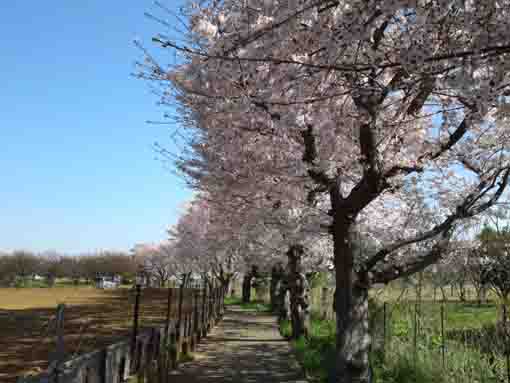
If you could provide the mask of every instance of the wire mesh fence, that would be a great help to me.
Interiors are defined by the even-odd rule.
[[[451,299],[434,299],[431,291],[424,295],[411,290],[395,290],[389,294],[385,291],[372,291],[369,304],[369,321],[372,338],[371,355],[371,363],[377,370],[378,382],[410,381],[421,382],[500,382],[510,382],[510,324],[508,307],[499,303],[496,299],[482,303],[478,302],[474,294],[470,295],[474,299],[461,301],[449,291],[445,295]],[[334,321],[333,302],[334,289],[321,287],[312,289],[310,296],[310,306],[314,318],[330,321]],[[395,376],[404,373],[405,378]],[[335,326],[329,326],[334,333]]]

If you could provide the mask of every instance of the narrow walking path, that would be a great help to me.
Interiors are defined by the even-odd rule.
[[[223,321],[198,345],[194,354],[195,360],[180,365],[178,369],[172,373],[172,382],[181,383],[217,383],[221,382],[252,383],[306,383],[300,367],[288,343],[279,333],[275,317],[268,314],[244,310],[235,306],[227,307]]]

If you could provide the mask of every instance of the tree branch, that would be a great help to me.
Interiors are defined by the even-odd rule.
[[[315,189],[310,192],[315,194],[319,191],[326,191],[329,187],[332,181],[323,170],[318,169],[315,162],[318,156],[315,138],[313,134],[313,127],[310,123],[301,133],[303,138],[304,146],[304,151],[303,155],[302,160],[310,166],[308,170],[308,174],[313,181],[320,185],[320,189]],[[315,198],[309,195],[307,199]]]
[[[411,262],[409,262],[401,266],[397,265],[391,265],[382,271],[373,273],[371,280],[372,283],[387,283],[399,278],[406,277],[414,274],[437,262],[441,258],[444,253],[444,251],[448,246],[450,239],[448,232],[445,232],[439,243],[435,244],[427,254]]]
[[[460,140],[468,130],[468,124],[465,118],[449,138],[448,142],[441,144],[440,149],[435,152],[431,153],[426,153],[422,155],[418,158],[418,163],[424,159],[428,158],[433,160],[438,158],[444,153],[453,147],[456,143],[460,141]]]
[[[449,230],[457,220],[471,217],[481,213],[491,207],[501,196],[507,185],[510,174],[510,168],[506,168],[503,176],[503,180],[499,183],[499,187],[490,200],[473,209],[474,203],[478,200],[494,187],[496,181],[499,176],[502,169],[494,176],[493,181],[488,187],[486,181],[481,181],[476,190],[466,196],[462,202],[453,213],[448,216],[440,223],[435,226],[431,229],[415,236],[398,241],[380,250],[366,262],[364,270],[369,271],[379,262],[383,260],[389,254],[403,247],[414,243],[421,242],[434,237]]]
[[[209,59],[216,59],[226,61],[233,61],[237,62],[242,61],[264,63],[271,63],[277,65],[291,64],[313,69],[343,72],[370,72],[376,69],[398,68],[403,67],[403,63],[399,61],[393,62],[383,62],[378,64],[374,63],[370,64],[366,63],[356,64],[313,64],[296,60],[269,56],[265,57],[234,57],[223,54],[217,54],[213,55],[186,47],[178,45],[170,41],[164,41],[157,37],[153,37],[152,41],[161,45],[162,49],[170,47],[185,53]],[[487,55],[480,58],[484,59],[505,54],[510,53],[510,45],[502,46],[491,46],[483,48],[479,50],[471,50],[435,55],[424,59],[423,63],[430,63],[458,58],[463,58],[480,55]]]

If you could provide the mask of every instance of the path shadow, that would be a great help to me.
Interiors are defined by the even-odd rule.
[[[196,360],[181,366],[172,376],[171,381],[177,383],[218,383],[222,382],[231,383],[267,383],[304,382],[301,368],[297,363],[294,353],[287,342],[279,334],[275,318],[267,314],[238,311],[231,309],[226,312],[224,321],[196,348]]]

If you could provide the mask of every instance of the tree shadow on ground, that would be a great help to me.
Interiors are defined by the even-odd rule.
[[[78,355],[102,348],[126,338],[132,333],[133,314],[135,297],[132,290],[124,289],[106,290],[92,300],[82,299],[78,296],[65,302],[66,306],[64,313],[64,334],[65,348],[67,356]],[[10,310],[0,309],[0,381],[4,383],[15,382],[16,377],[29,373],[38,373],[44,371],[48,366],[51,354],[55,348],[55,338],[54,322],[56,307]],[[147,289],[142,291],[140,302],[139,328],[141,332],[150,327],[164,325],[167,313],[167,289]],[[174,291],[171,314],[172,318],[177,317],[178,303],[178,294]],[[191,305],[187,302],[182,309],[186,313],[191,312]],[[189,293],[184,299],[189,303]]]
[[[171,379],[172,383],[213,383],[217,382],[256,383],[265,383],[304,382],[301,368],[296,362],[295,355],[288,343],[280,336],[275,318],[267,314],[248,312],[233,309],[226,312],[225,317],[221,324],[202,342],[197,347],[194,361],[180,366],[179,370],[174,372]]]

